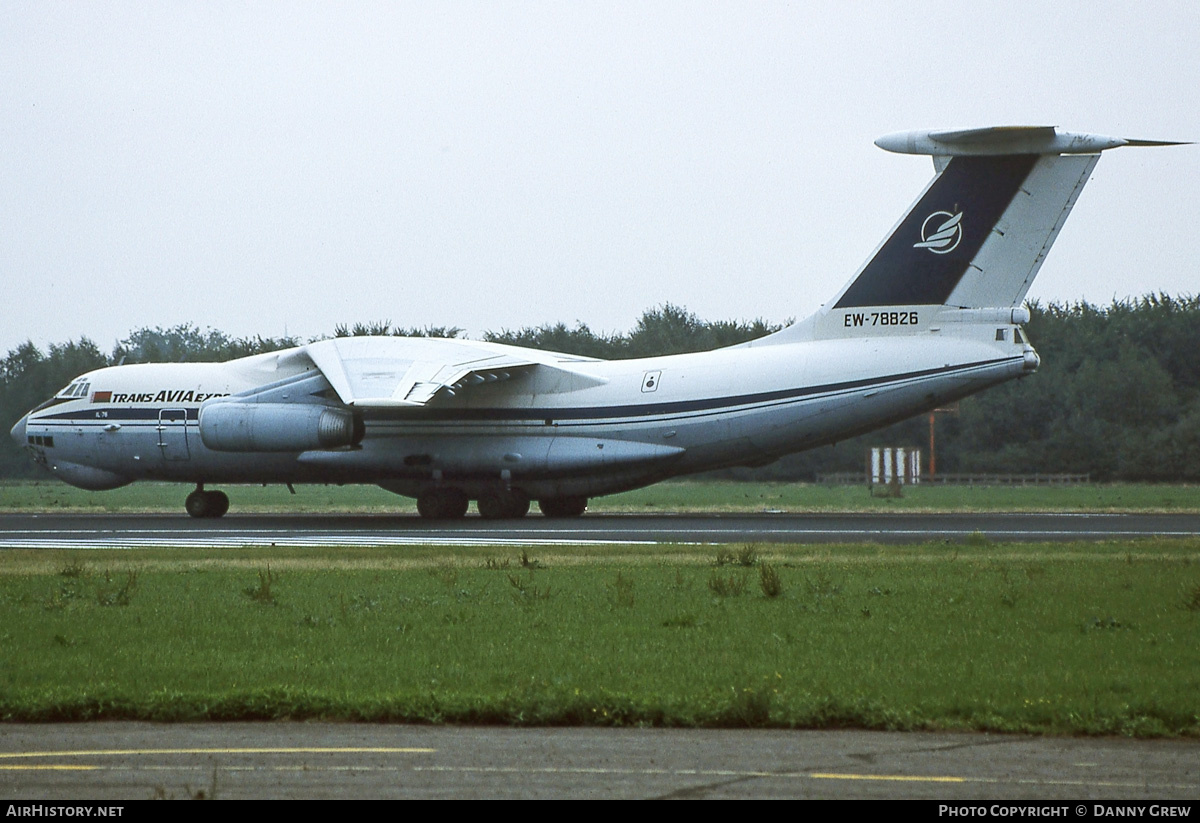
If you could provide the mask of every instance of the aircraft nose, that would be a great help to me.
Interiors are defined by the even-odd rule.
[[[11,436],[18,446],[24,446],[26,442],[26,425],[28,418],[28,414],[26,414],[13,426],[10,432]]]

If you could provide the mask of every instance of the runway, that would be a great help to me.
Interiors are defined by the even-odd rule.
[[[589,514],[577,519],[549,519],[534,515],[520,520],[494,521],[471,517],[456,521],[433,522],[414,516],[370,515],[230,515],[218,520],[196,520],[183,515],[69,514],[8,514],[0,517],[0,549],[29,548],[81,549],[156,547],[477,545],[521,545],[803,543],[871,542],[896,544],[979,540],[1029,542],[1082,540],[1095,541],[1157,537],[1188,538],[1200,536],[1200,514],[999,513],[967,514],[814,514],[758,513],[754,514],[685,514],[625,515]]]

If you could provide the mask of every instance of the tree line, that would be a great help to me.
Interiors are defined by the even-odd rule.
[[[1172,297],[1162,293],[1100,307],[1088,303],[1033,305],[1026,333],[1043,358],[1039,373],[963,400],[952,413],[937,415],[937,463],[939,472],[1089,473],[1097,480],[1200,481],[1200,297]],[[29,341],[10,351],[0,364],[0,419],[4,434],[24,414],[88,370],[121,363],[219,361],[311,343],[297,338],[233,338],[219,331],[186,325],[135,330],[106,354],[89,338],[49,346],[44,352]],[[609,359],[619,359],[710,350],[763,336],[783,327],[763,321],[705,321],[683,308],[668,304],[645,311],[633,329],[625,333],[595,333],[585,324],[552,324],[483,334],[488,341]],[[868,447],[879,445],[928,449],[928,421],[924,416],[840,444],[790,456],[764,468],[729,471],[724,475],[748,479],[809,480],[826,471],[862,471]],[[337,326],[332,336],[379,335],[460,337],[463,331],[456,327],[399,328],[382,321]],[[8,437],[0,437],[0,477],[37,476],[35,467]]]

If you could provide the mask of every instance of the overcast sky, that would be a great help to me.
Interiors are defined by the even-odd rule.
[[[561,321],[605,332],[630,330],[642,311],[670,300],[709,320],[804,317],[834,296],[933,174],[929,158],[888,154],[871,144],[881,134],[910,129],[1035,123],[1122,137],[1200,140],[1200,3],[1059,2],[879,3],[658,2],[452,3],[0,2],[0,355],[29,338],[40,346],[88,336],[106,350],[136,327],[192,323],[238,336],[321,335],[343,322],[386,320],[401,326],[456,325],[472,333]],[[1200,293],[1195,251],[1200,220],[1200,146],[1106,152],[1030,293],[1035,299],[1099,302],[1153,292]]]

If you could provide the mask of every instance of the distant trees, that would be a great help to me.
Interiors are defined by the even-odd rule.
[[[783,326],[769,324],[759,318],[751,323],[732,321],[705,322],[681,307],[668,303],[644,312],[633,330],[627,334],[597,335],[585,324],[577,324],[573,330],[561,323],[516,331],[488,332],[483,336],[486,341],[607,359],[622,359],[704,351],[745,342],[779,330]]]
[[[1087,303],[1034,305],[1026,333],[1043,358],[1039,373],[962,401],[956,415],[938,415],[938,471],[1087,472],[1102,480],[1200,480],[1200,297],[1175,297],[1159,294],[1101,308]],[[218,361],[301,345],[296,338],[232,338],[215,330],[183,325],[134,331],[106,355],[90,339],[51,345],[45,353],[27,341],[0,361],[0,476],[31,476],[35,468],[5,435],[19,417],[87,370],[118,363]],[[646,311],[628,334],[598,334],[580,322],[572,328],[563,323],[484,334],[486,340],[586,356],[617,359],[706,350],[744,342],[781,328],[765,322],[703,321],[681,307],[669,303]],[[923,416],[844,443],[788,457],[762,469],[723,472],[727,476],[769,479],[812,479],[817,472],[863,469],[865,449],[874,444],[928,448],[928,422]],[[368,334],[457,337],[463,332],[458,327],[393,328],[390,321],[337,326],[334,337]]]
[[[1200,428],[1200,297],[1176,298],[1159,294],[1102,308],[1087,304],[1035,306],[1026,331],[1043,359],[1038,374],[961,402],[961,414],[946,427],[954,430],[952,463],[961,470],[1089,472],[1099,479],[1156,480],[1200,479]]]
[[[428,326],[424,328],[393,328],[390,321],[378,321],[369,323],[355,323],[352,327],[345,324],[338,324],[335,328],[334,337],[367,336],[431,337],[438,338],[457,338],[464,330],[458,327]]]
[[[135,331],[117,344],[107,365],[122,363],[181,362],[215,362],[288,348],[300,345],[302,341],[295,337],[265,338],[258,336],[251,338],[231,338],[222,332],[211,329],[202,330],[191,324],[182,324],[166,329],[161,327],[145,328]]]

